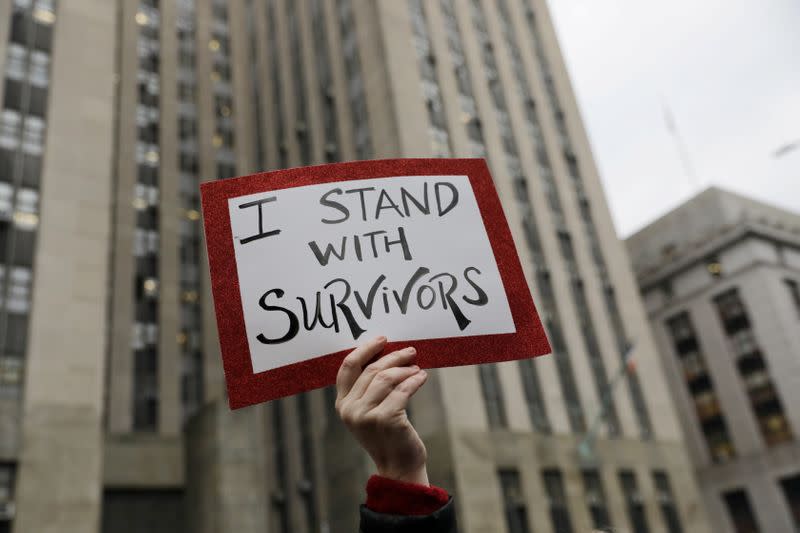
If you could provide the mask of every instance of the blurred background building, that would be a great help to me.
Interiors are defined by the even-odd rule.
[[[627,241],[671,389],[687,438],[687,444],[715,530],[745,532],[753,531],[794,532],[800,526],[800,389],[800,214],[789,212],[712,187],[630,237]]]
[[[611,525],[638,532],[709,532],[676,415],[623,244],[617,239],[544,0],[175,0],[1,0],[0,5],[0,102],[0,510],[0,531],[29,532],[299,532],[354,531],[370,463],[333,416],[331,390],[318,391],[231,413],[227,408],[201,234],[198,183],[268,169],[344,160],[405,156],[485,157],[491,166],[527,276],[556,354],[541,359],[437,371],[411,407],[411,416],[429,448],[431,479],[456,495],[462,531],[575,532]]]

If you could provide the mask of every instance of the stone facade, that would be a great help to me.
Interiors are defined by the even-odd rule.
[[[800,483],[800,442],[796,439],[800,428],[800,393],[797,386],[800,375],[800,326],[800,303],[790,284],[800,282],[800,216],[712,187],[629,238],[627,242],[639,279],[668,380],[687,438],[687,444],[710,516],[718,530],[734,530],[733,518],[725,503],[724,494],[741,490],[748,496],[755,520],[761,531],[795,532],[800,496],[783,488],[783,482],[792,479]],[[721,319],[718,298],[735,290],[745,310],[749,327],[744,331],[734,331]],[[730,451],[716,455],[707,438],[716,419],[724,421]],[[674,317],[687,317],[691,322],[694,340],[675,340]],[[701,368],[689,367],[686,361],[698,351],[704,359]],[[698,385],[708,376],[707,385]]]

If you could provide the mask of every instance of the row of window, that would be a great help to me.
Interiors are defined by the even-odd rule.
[[[452,153],[452,148],[444,111],[444,106],[436,68],[436,60],[430,38],[427,18],[422,0],[408,0],[413,32],[413,43],[416,49],[418,66],[421,77],[421,88],[428,115],[428,128],[432,153],[436,157],[449,157]]]
[[[766,362],[755,336],[747,310],[738,290],[733,288],[715,297],[714,302],[735,358],[736,366],[744,384],[763,437],[769,447],[792,439],[792,433],[785,415],[781,400],[767,372]]]
[[[197,147],[199,143],[196,113],[183,115],[179,114],[180,162],[179,193],[180,198],[179,273],[180,295],[179,307],[180,329],[176,339],[181,353],[181,393],[182,415],[184,423],[199,409],[203,402],[203,366],[201,289],[199,275],[202,268],[201,257],[200,212],[198,191],[200,182],[197,158]],[[193,50],[196,35],[196,11],[195,0],[181,0],[177,5],[176,27],[180,50]],[[179,103],[189,110],[197,110],[196,68],[194,60],[181,63],[182,74],[179,78]],[[218,114],[225,101],[221,102],[222,97],[215,95]]]
[[[744,385],[763,437],[768,447],[793,439],[780,398],[769,375],[766,362],[755,336],[747,310],[738,290],[734,287],[714,297],[713,301],[730,346],[736,367]],[[688,312],[683,311],[667,320],[666,325],[681,366],[689,393],[692,398],[699,424],[705,438],[712,460],[719,462],[732,458],[736,453],[725,419],[723,411],[714,389],[714,384],[699,340]]]
[[[725,461],[735,455],[735,449],[731,440],[725,419],[715,392],[713,381],[707,369],[707,364],[689,314],[683,312],[667,320],[667,326],[682,368],[689,392],[692,397],[697,418],[713,461],[718,462]]]
[[[285,404],[289,399],[271,401],[271,437],[274,491],[270,494],[270,502],[273,510],[274,530],[283,533],[291,533],[290,515],[291,501],[295,496],[292,492],[288,474],[288,465],[289,461],[288,446],[296,444],[286,441],[287,430],[285,418]],[[317,475],[314,448],[315,437],[312,432],[311,394],[301,394],[296,397],[296,409],[298,436],[297,448],[300,452],[300,480],[296,486],[304,512],[305,532],[314,533],[320,530],[319,517],[317,505]]]
[[[336,0],[340,35],[344,56],[345,72],[347,80],[356,157],[361,160],[372,158],[372,141],[368,121],[367,107],[363,81],[363,76],[355,24],[355,16],[351,0]]]
[[[259,52],[260,46],[256,31],[257,20],[254,0],[247,0],[246,6],[247,10],[247,25],[250,44],[250,62],[251,96],[255,118],[254,125],[254,136],[253,141],[256,167],[258,171],[266,170],[265,145],[265,125],[263,115],[263,102],[260,66],[259,65]]]
[[[227,2],[222,0],[212,0],[212,38],[209,42],[209,49],[212,54],[212,69],[211,73],[212,89],[214,94],[216,115],[215,132],[211,142],[216,149],[215,159],[217,178],[222,179],[237,176],[237,169],[235,155],[233,151],[235,142],[234,131],[232,89],[232,71],[230,53],[230,44],[228,12]]]
[[[528,533],[532,531],[528,515],[525,496],[519,472],[515,469],[500,469],[498,474],[504,505],[506,522],[509,533]],[[553,530],[562,533],[571,533],[575,532],[563,474],[559,469],[544,469],[542,473],[542,483],[544,487]],[[583,496],[581,500],[586,506],[595,530],[604,531],[617,530],[612,525],[604,486],[600,473],[596,470],[583,470],[581,474],[583,489]],[[618,472],[619,485],[625,499],[627,516],[633,533],[648,533],[650,529],[645,510],[644,499],[641,494],[635,473],[631,470],[623,469]],[[682,533],[683,529],[669,478],[664,471],[657,470],[652,472],[652,479],[665,530],[669,533]]]
[[[139,68],[137,74],[138,89],[136,115],[138,129],[136,162],[139,169],[133,193],[133,204],[136,214],[136,235],[141,237],[133,241],[134,267],[133,292],[134,320],[132,327],[133,385],[133,428],[137,431],[156,431],[158,424],[159,395],[158,390],[158,360],[159,256],[159,191],[160,135],[159,112],[160,100],[159,45],[160,15],[157,2],[140,1],[135,18],[139,32],[137,42],[139,57]]]
[[[487,74],[488,87],[493,96],[494,111],[503,141],[505,161],[514,183],[524,231],[538,273],[547,275],[537,275],[537,285],[541,293],[553,294],[545,257],[528,194],[528,182],[521,165],[516,140],[510,124],[508,111],[497,72],[497,64],[494,47],[491,42],[485,22],[485,14],[481,1],[473,0],[470,3],[473,25],[481,47],[484,70]],[[554,298],[544,298],[542,313],[554,351],[557,370],[572,430],[576,432],[586,431],[586,422],[571,362],[564,339],[557,305]],[[545,424],[541,413],[545,411],[543,407],[531,410],[531,419],[540,427],[549,427],[549,423]],[[540,393],[528,397],[529,406],[532,398],[540,398]],[[531,375],[530,368],[523,368],[527,376]],[[540,388],[536,382],[536,389]]]
[[[4,76],[4,96],[0,113],[0,396],[18,398],[21,391],[27,342],[36,235],[39,219],[39,192],[45,136],[50,62],[53,28],[56,18],[54,2],[40,0],[36,2],[17,0],[13,4]],[[0,492],[6,470],[0,464]]]
[[[625,360],[629,347],[629,342],[616,300],[615,292],[610,282],[606,265],[602,254],[600,241],[592,217],[588,200],[577,161],[573,151],[563,112],[545,50],[537,24],[531,0],[525,0],[526,17],[540,74],[545,83],[546,90],[568,169],[579,206],[592,257],[604,288],[604,297],[607,314],[611,322],[621,364],[625,364]],[[652,433],[652,426],[637,374],[630,374],[627,379],[629,393],[642,437],[649,438]],[[602,361],[591,339],[587,339],[587,352],[594,361]],[[595,373],[596,382],[600,388],[604,386],[601,373],[598,369]],[[535,112],[534,102],[530,98],[528,107],[531,118]],[[536,135],[540,128],[535,123],[528,127]],[[519,79],[523,77],[524,71],[521,66],[517,70]],[[512,27],[509,19],[506,27],[510,32]],[[592,330],[584,328],[590,338]],[[610,404],[609,415],[613,412]],[[550,188],[555,192],[555,184]],[[613,414],[610,426],[613,427]],[[540,166],[542,166],[542,157],[540,156]],[[545,171],[547,177],[552,173]]]

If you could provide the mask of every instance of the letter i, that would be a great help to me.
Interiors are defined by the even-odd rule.
[[[359,237],[356,235],[353,236],[354,243],[355,253],[358,260],[360,263],[363,259],[362,258],[362,251]]]
[[[390,311],[389,308],[388,291],[388,287],[383,287],[383,294],[382,294],[385,311],[388,315]]]

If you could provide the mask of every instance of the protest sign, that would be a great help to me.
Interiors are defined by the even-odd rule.
[[[534,307],[489,170],[481,159],[399,159],[334,164],[292,169],[204,183],[201,190],[212,287],[230,405],[236,408],[332,384],[342,359],[358,343],[381,334],[389,338],[387,350],[412,344],[418,351],[416,363],[423,368],[494,362],[533,357],[551,351]]]

